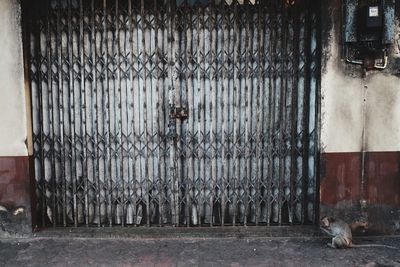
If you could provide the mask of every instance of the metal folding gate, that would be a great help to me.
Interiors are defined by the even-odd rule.
[[[314,223],[317,202],[316,179],[319,63],[318,12],[316,1],[296,0],[245,1],[91,0],[42,0],[29,3],[27,29],[29,33],[30,75],[32,95],[34,155],[38,215],[43,226],[114,225],[273,225]]]

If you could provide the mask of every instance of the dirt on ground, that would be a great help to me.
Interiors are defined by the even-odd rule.
[[[35,237],[37,238],[0,239],[0,266],[186,266],[297,266],[400,266],[400,250],[378,247],[343,249],[334,249],[327,247],[328,238],[312,237],[280,238],[276,237],[268,238],[176,238],[152,239],[96,238],[73,238],[63,237],[59,238]],[[372,237],[355,239],[355,243],[362,244],[377,243],[400,247],[400,236],[391,236],[387,237]]]

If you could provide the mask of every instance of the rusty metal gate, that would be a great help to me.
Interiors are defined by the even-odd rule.
[[[274,225],[314,223],[317,204],[317,108],[320,68],[319,22],[317,1],[294,0],[246,1],[88,0],[42,0],[29,3],[27,22],[30,76],[32,95],[34,154],[38,218],[42,226],[117,225],[174,225],[179,226],[214,225]]]

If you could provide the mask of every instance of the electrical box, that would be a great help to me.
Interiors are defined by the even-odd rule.
[[[388,49],[393,42],[394,37],[395,15],[394,17],[395,5],[394,0],[344,0],[344,44],[346,61],[350,63],[363,65],[365,69],[382,69],[386,68],[388,60]]]
[[[369,6],[369,5],[362,9],[363,21],[364,19],[363,24],[365,21],[366,29],[368,29],[373,30],[377,28],[382,28],[383,24],[382,8],[379,6],[374,6],[376,5]]]

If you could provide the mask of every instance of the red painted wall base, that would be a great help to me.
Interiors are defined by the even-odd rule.
[[[31,190],[32,186],[31,185],[32,180],[31,178],[33,162],[32,157],[26,156],[11,156],[9,157],[0,157],[0,205],[5,207],[9,212],[3,212],[2,217],[4,220],[2,223],[2,227],[0,230],[0,237],[5,236],[20,236],[26,234],[30,234],[32,231],[32,220],[36,219],[32,216],[31,211],[32,207],[30,203],[34,203],[34,190]],[[12,211],[19,207],[23,207],[22,212],[15,215]]]
[[[0,205],[10,208],[18,206],[30,205],[30,189],[29,160],[29,156],[17,156],[15,157],[0,157]]]
[[[370,222],[370,231],[389,233],[400,233],[400,152],[366,152],[364,159],[364,177],[362,177],[362,169],[363,165],[361,152],[352,152],[350,153],[322,153],[321,158],[320,203],[320,212],[321,216],[329,214],[341,217],[349,221],[363,217]]]

